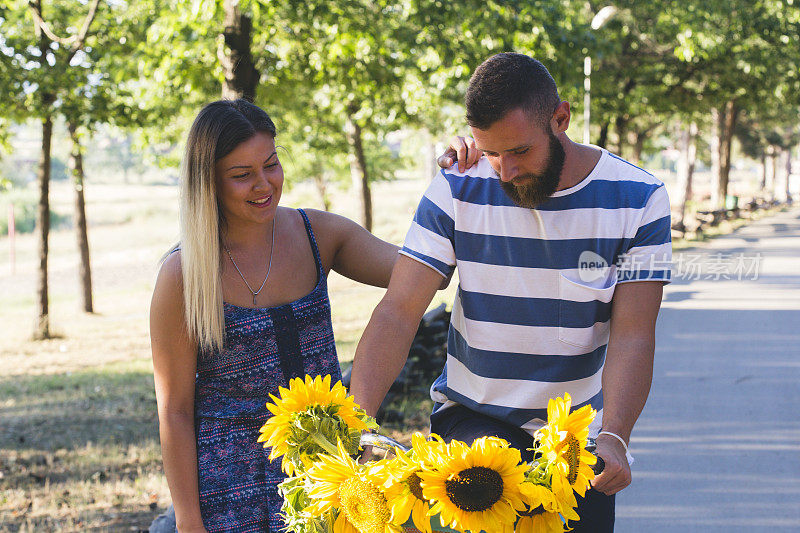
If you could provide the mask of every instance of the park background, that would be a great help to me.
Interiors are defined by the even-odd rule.
[[[283,205],[328,209],[359,221],[385,240],[401,243],[417,202],[435,170],[434,159],[451,135],[466,133],[461,100],[471,71],[485,58],[500,51],[525,52],[545,62],[574,112],[569,137],[591,140],[652,171],[668,185],[678,250],[786,208],[800,191],[800,6],[791,0],[614,2],[526,1],[443,2],[439,0],[241,1],[12,0],[0,4],[0,350],[0,531],[139,531],[170,503],[161,467],[148,335],[148,305],[160,257],[178,238],[177,184],[183,137],[202,104],[223,97],[250,96],[275,118],[287,182]],[[330,285],[339,359],[346,365],[382,290],[359,286],[332,273]],[[406,415],[386,428],[397,439],[425,426],[428,405],[421,395],[396,407]],[[452,303],[456,281],[431,304]]]

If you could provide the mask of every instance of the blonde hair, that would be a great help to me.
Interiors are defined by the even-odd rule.
[[[197,116],[190,130],[182,163],[180,193],[180,243],[185,319],[189,335],[197,341],[201,355],[207,355],[220,351],[224,347],[225,329],[221,276],[222,266],[221,242],[225,226],[225,219],[217,198],[215,165],[217,161],[227,155],[240,144],[261,131],[275,137],[276,131],[273,122],[263,110],[244,100],[222,100],[206,105]]]

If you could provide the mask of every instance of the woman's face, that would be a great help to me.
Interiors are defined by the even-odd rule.
[[[241,143],[230,153],[216,162],[216,174],[217,196],[226,219],[230,223],[239,222],[261,224],[266,223],[274,217],[279,202],[284,177],[282,167],[277,156],[274,138],[266,133],[258,132],[250,139]]]

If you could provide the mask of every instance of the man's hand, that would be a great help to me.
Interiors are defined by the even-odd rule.
[[[457,161],[458,163],[458,170],[463,173],[465,170],[470,168],[483,156],[482,152],[477,149],[474,139],[467,137],[456,136],[451,139],[449,147],[446,150],[437,160],[437,164],[442,168],[446,169],[451,167]]]
[[[596,448],[595,453],[605,461],[605,466],[602,472],[594,478],[591,483],[593,488],[607,495],[612,495],[620,491],[626,487],[631,483],[631,473],[624,448],[620,442],[614,438],[607,435],[599,435],[596,441]]]

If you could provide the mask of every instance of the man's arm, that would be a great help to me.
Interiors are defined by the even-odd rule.
[[[442,282],[442,275],[434,269],[404,255],[400,255],[395,264],[386,294],[375,309],[359,343],[354,358],[350,392],[371,417],[375,415],[384,397],[405,363],[412,342],[422,316]]]
[[[610,336],[602,379],[604,403],[603,416],[603,430],[614,433],[629,442],[632,429],[646,402],[652,380],[655,339],[655,326],[663,291],[663,283],[639,281],[619,284],[616,288],[612,302],[612,312],[610,326]],[[596,477],[592,484],[594,488],[609,495],[618,492],[631,483],[631,473],[622,444],[616,438],[606,435],[600,435],[597,440],[597,454],[603,458],[606,464],[604,471]]]

